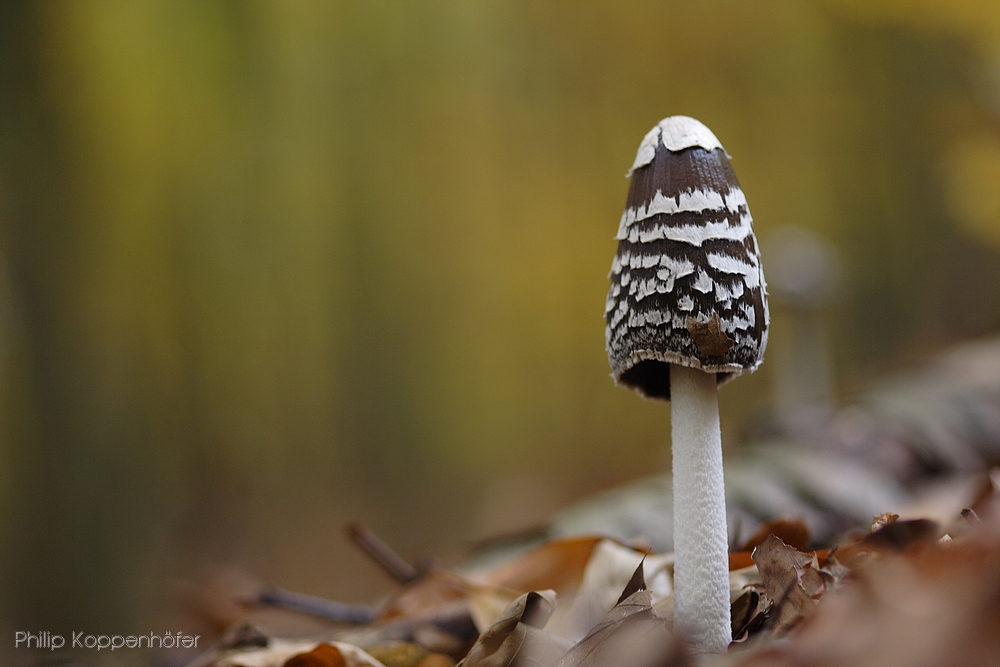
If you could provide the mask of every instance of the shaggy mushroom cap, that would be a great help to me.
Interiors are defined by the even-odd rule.
[[[631,179],[627,202],[616,237],[619,243],[610,274],[611,285],[606,304],[606,345],[615,382],[652,399],[670,400],[670,363],[716,373],[720,384],[738,374],[756,369],[763,360],[769,319],[764,278],[748,205],[721,143],[707,127],[693,118],[677,116],[664,119],[644,137],[629,175]]]

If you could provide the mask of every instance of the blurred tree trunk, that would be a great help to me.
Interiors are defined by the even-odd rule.
[[[145,437],[142,410],[128,410],[112,415],[91,407],[108,399],[109,386],[94,382],[96,361],[83,354],[88,313],[80,307],[77,246],[83,229],[74,199],[71,150],[45,84],[44,4],[0,3],[0,125],[2,132],[0,151],[0,220],[2,224],[2,270],[8,299],[2,353],[2,440],[10,492],[7,498],[3,582],[5,616],[19,628],[42,628],[56,632],[87,628],[113,628],[117,633],[133,626],[129,601],[135,597],[137,551],[149,529],[141,520],[150,498],[142,479],[150,462],[141,445]]]

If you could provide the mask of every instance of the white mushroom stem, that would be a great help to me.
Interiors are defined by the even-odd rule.
[[[716,374],[672,364],[670,372],[673,478],[673,521],[675,558],[674,575],[675,629],[691,644],[708,651],[725,652],[732,639],[728,567],[728,546],[723,465]]]

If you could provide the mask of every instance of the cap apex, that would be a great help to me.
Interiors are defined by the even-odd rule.
[[[724,149],[721,143],[711,130],[698,120],[685,116],[672,116],[662,120],[645,135],[639,147],[634,163],[626,175],[630,177],[633,171],[650,163],[654,159],[656,147],[662,145],[671,152],[676,152],[696,146],[708,151],[716,149]]]

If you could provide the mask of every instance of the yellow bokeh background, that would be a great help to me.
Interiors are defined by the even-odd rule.
[[[641,137],[662,117],[684,113],[706,122],[726,146],[749,202],[759,239],[788,224],[806,228],[837,248],[843,268],[839,292],[823,313],[840,400],[849,400],[875,378],[956,341],[1000,329],[1000,6],[989,2],[798,0],[675,2],[225,2],[103,0],[10,4],[0,11],[0,167],[0,612],[0,629],[144,631],[175,612],[184,582],[218,563],[285,587],[348,601],[373,601],[391,587],[342,537],[343,523],[361,519],[409,559],[433,553],[454,564],[474,538],[523,527],[594,490],[667,469],[669,409],[613,387],[604,351],[602,311],[629,166]],[[768,363],[759,372],[731,383],[721,394],[726,452],[736,451],[771,408]],[[789,332],[780,303],[774,305],[773,347]]]

